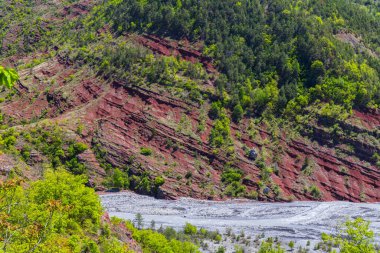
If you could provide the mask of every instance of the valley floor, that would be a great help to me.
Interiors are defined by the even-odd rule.
[[[380,243],[380,204],[375,204],[340,202],[302,202],[280,203],[263,203],[254,201],[238,200],[220,202],[214,201],[207,201],[184,198],[175,201],[169,200],[160,200],[128,192],[109,194],[101,196],[103,206],[111,215],[126,219],[134,220],[136,214],[141,213],[144,219],[145,227],[149,227],[153,219],[157,228],[161,225],[180,229],[188,222],[200,228],[202,227],[208,230],[218,230],[224,235],[224,239],[220,244],[226,247],[228,252],[233,252],[233,245],[244,244],[249,241],[246,252],[254,252],[252,248],[256,248],[254,241],[259,236],[276,237],[287,245],[291,240],[296,242],[296,249],[299,245],[306,246],[310,240],[309,252],[315,252],[314,247],[321,239],[321,232],[332,234],[336,231],[339,221],[343,221],[347,218],[355,218],[359,216],[371,222],[371,227],[376,234],[376,243]],[[229,228],[237,236],[244,232],[244,242],[230,239],[225,234]],[[220,246],[210,244],[209,248]]]

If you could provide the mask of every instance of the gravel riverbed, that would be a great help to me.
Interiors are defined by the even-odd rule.
[[[380,244],[380,204],[376,203],[321,202],[266,203],[244,200],[234,200],[221,202],[198,200],[187,198],[182,198],[178,200],[160,200],[129,192],[100,195],[103,206],[111,215],[126,219],[133,220],[137,213],[142,213],[146,227],[150,225],[151,220],[155,221],[157,228],[161,225],[181,229],[186,222],[211,230],[218,230],[223,234],[228,227],[236,233],[243,231],[245,235],[253,238],[258,235],[264,233],[265,237],[278,237],[282,242],[296,241],[298,245],[306,245],[307,241],[311,242],[310,252],[313,252],[312,246],[320,240],[322,232],[335,233],[338,223],[348,218],[354,218],[360,216],[372,222],[370,227],[376,232],[376,242]],[[232,248],[227,245],[227,249]]]

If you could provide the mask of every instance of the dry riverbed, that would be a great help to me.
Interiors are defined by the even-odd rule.
[[[245,240],[233,241],[225,236],[225,240],[219,244],[226,247],[228,252],[233,252],[234,245],[241,245],[245,247],[247,252],[254,252],[255,245],[254,239],[261,236],[277,238],[285,244],[291,241],[297,242],[296,247],[300,245],[306,246],[310,240],[309,252],[313,252],[314,245],[320,241],[322,232],[331,233],[335,232],[338,224],[348,218],[354,218],[360,216],[372,222],[370,227],[376,232],[376,242],[380,244],[380,204],[375,204],[339,202],[302,202],[280,203],[263,203],[254,201],[238,200],[219,202],[198,200],[187,198],[176,200],[159,200],[151,197],[138,195],[130,192],[117,193],[101,195],[102,204],[111,216],[115,216],[126,219],[133,220],[137,213],[141,213],[144,219],[145,226],[149,227],[151,220],[155,221],[157,228],[161,225],[181,229],[187,221],[198,227],[213,231],[217,230],[224,234],[231,229],[237,236],[243,232]],[[210,243],[207,252],[212,251],[219,246]]]

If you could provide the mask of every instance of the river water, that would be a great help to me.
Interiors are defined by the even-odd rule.
[[[376,233],[376,242],[380,244],[380,204],[375,204],[340,202],[302,202],[280,203],[265,203],[243,200],[234,200],[221,202],[197,200],[189,198],[182,198],[178,200],[159,200],[151,197],[139,195],[129,192],[110,194],[100,196],[103,206],[111,215],[126,219],[133,220],[137,213],[141,213],[144,219],[145,226],[149,226],[152,219],[157,225],[170,226],[176,229],[181,229],[186,222],[211,230],[219,230],[222,234],[228,227],[237,233],[244,231],[245,235],[254,236],[264,233],[266,237],[277,237],[283,242],[296,241],[298,245],[305,245],[308,240],[313,245],[320,240],[322,232],[335,233],[338,224],[348,218],[362,217],[367,220],[371,221],[371,227]]]

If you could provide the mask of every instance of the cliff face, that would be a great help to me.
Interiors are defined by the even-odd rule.
[[[221,181],[221,176],[226,164],[243,170],[242,184],[247,187],[247,191],[258,191],[258,199],[269,201],[306,200],[339,200],[380,202],[380,170],[377,156],[380,152],[380,114],[378,110],[354,111],[347,120],[331,125],[317,115],[306,122],[279,126],[275,121],[260,121],[244,118],[239,124],[231,123],[231,135],[234,151],[232,155],[225,150],[215,150],[209,143],[210,132],[215,122],[206,116],[210,106],[209,101],[201,105],[182,99],[157,85],[134,85],[126,81],[113,80],[99,76],[88,66],[68,58],[56,47],[53,52],[41,52],[27,55],[21,54],[6,58],[1,64],[12,66],[22,63],[24,67],[19,71],[20,80],[15,87],[16,91],[11,98],[0,104],[0,108],[5,122],[22,131],[47,122],[59,125],[67,135],[87,144],[91,148],[78,156],[79,160],[87,165],[91,186],[103,191],[104,178],[108,175],[95,151],[102,148],[101,160],[119,168],[128,166],[130,175],[140,175],[146,173],[153,178],[161,175],[166,181],[157,191],[149,192],[157,197],[172,199],[183,196],[207,199],[221,199],[225,197],[222,193],[225,187]],[[126,41],[148,49],[161,56],[174,56],[193,63],[199,62],[212,77],[218,75],[212,59],[202,54],[200,45],[185,41],[174,41],[150,35],[123,34]],[[53,16],[43,15],[50,23],[59,23],[66,19],[74,19],[89,12],[93,1],[79,1],[63,8],[57,3],[58,15]],[[44,158],[37,152],[33,153],[33,162],[23,175],[30,178],[38,177]],[[4,175],[16,162],[10,155],[2,155],[0,168]],[[17,27],[13,27],[3,45],[3,49],[17,37]],[[263,182],[263,163],[272,169],[269,180]],[[203,83],[203,90],[214,90],[215,83],[212,78]],[[246,153],[253,149],[259,154],[256,160],[250,160]],[[152,155],[143,155],[140,148],[150,148]],[[104,26],[98,33],[107,33],[109,28]],[[200,124],[205,125],[203,130],[197,129]],[[34,40],[40,40],[37,32]],[[2,92],[3,97],[10,93]],[[291,128],[301,126],[297,130]]]
[[[195,131],[200,122],[200,116],[208,105],[199,106],[179,99],[154,87],[147,88],[128,85],[114,81],[110,82],[94,75],[88,69],[68,64],[59,55],[43,63],[20,72],[20,82],[16,85],[17,95],[0,106],[5,118],[12,118],[13,122],[37,122],[45,120],[58,123],[67,132],[90,145],[98,145],[106,151],[105,160],[116,167],[130,166],[130,174],[140,174],[147,171],[151,175],[163,175],[165,182],[155,194],[158,197],[174,199],[181,196],[220,199],[223,188],[221,181],[221,174],[226,163],[231,162],[234,167],[239,168],[244,172],[243,184],[250,190],[258,190],[260,200],[340,200],[376,202],[380,200],[379,185],[380,171],[373,159],[373,155],[379,152],[378,137],[380,114],[376,110],[364,112],[354,111],[350,118],[341,124],[345,131],[359,133],[354,138],[347,134],[333,134],[323,122],[308,122],[303,135],[291,136],[291,131],[273,126],[268,122],[257,123],[253,127],[249,119],[243,119],[240,124],[231,124],[231,133],[235,149],[234,159],[222,152],[215,154],[209,144],[209,134],[213,124],[212,120],[207,118],[204,131],[200,132]],[[192,49],[154,37],[137,37],[136,41],[160,54],[174,54],[194,62],[199,61],[210,71],[214,71],[211,61]],[[264,187],[260,186],[261,172],[256,161],[249,160],[245,148],[256,150],[269,166],[277,171],[271,174],[272,181],[282,190],[280,196],[271,191],[262,193]],[[90,169],[91,181],[101,190],[101,183],[106,174],[100,166],[92,150],[88,150],[79,157]],[[153,150],[153,155],[145,156],[140,153],[142,146]],[[185,114],[188,120],[187,127],[189,131],[182,130],[181,119]],[[315,186],[321,191],[317,197],[309,190],[311,186]],[[84,125],[82,134],[74,134],[79,125]],[[38,56],[30,56],[18,60],[27,62]],[[365,141],[364,135],[374,141]],[[191,171],[191,177],[186,176]]]

